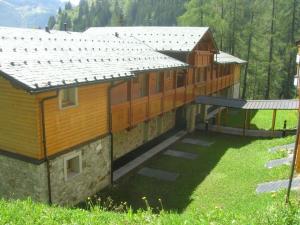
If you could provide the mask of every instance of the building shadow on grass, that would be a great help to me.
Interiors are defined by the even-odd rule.
[[[162,152],[114,184],[114,186],[99,193],[97,197],[101,202],[102,206],[108,209],[120,209],[120,205],[124,202],[134,210],[145,209],[149,206],[158,211],[162,208],[169,211],[174,211],[179,213],[183,212],[193,199],[193,193],[197,188],[206,178],[218,164],[228,149],[239,149],[257,139],[253,138],[219,134],[215,133],[196,132],[186,137],[200,139],[215,143],[208,147],[204,147],[196,145],[186,144],[179,141],[168,148],[177,150],[195,153],[199,155],[197,159],[193,160],[184,159],[163,155]],[[173,182],[160,180],[153,178],[145,177],[137,174],[138,170],[145,166],[166,171],[178,173],[180,174],[176,181]]]

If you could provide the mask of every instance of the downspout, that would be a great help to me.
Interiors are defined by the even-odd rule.
[[[42,139],[44,155],[46,163],[47,171],[47,177],[48,195],[48,201],[51,206],[52,203],[52,196],[51,185],[50,168],[50,164],[48,155],[47,144],[46,136],[45,117],[45,107],[44,103],[48,100],[54,99],[58,97],[60,91],[56,90],[56,94],[54,96],[50,96],[45,98],[41,100],[40,105],[41,114],[42,118]]]
[[[113,183],[113,155],[114,151],[113,144],[113,140],[112,123],[112,113],[111,108],[112,104],[111,103],[111,92],[113,88],[117,86],[125,83],[129,81],[127,80],[126,80],[119,83],[115,84],[114,85],[112,81],[111,84],[108,89],[108,111],[109,117],[108,115],[109,120],[109,124],[108,122],[109,128],[109,134],[111,138],[111,146],[110,144],[111,149],[110,153],[111,167],[110,165],[111,175],[110,180],[111,186]]]

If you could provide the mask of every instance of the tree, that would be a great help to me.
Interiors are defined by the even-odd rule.
[[[49,29],[53,29],[54,25],[56,24],[56,20],[54,16],[50,16],[48,22],[48,27]]]
[[[273,43],[275,30],[274,32],[275,11],[275,0],[272,0],[272,9],[271,26],[270,37],[269,54],[268,69],[267,80],[266,91],[265,95],[265,99],[269,99],[270,97],[270,89],[271,75],[272,71],[273,53]]]

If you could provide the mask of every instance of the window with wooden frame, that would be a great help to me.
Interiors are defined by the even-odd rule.
[[[176,75],[176,87],[179,88],[185,86],[186,80],[185,72],[181,70],[179,70]]]
[[[66,88],[61,90],[59,96],[59,104],[61,109],[77,106],[78,104],[78,92],[77,88]]]

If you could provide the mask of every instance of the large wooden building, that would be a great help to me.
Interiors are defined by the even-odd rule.
[[[112,180],[113,162],[176,127],[186,128],[190,131],[194,130],[196,114],[201,112],[193,102],[196,97],[202,95],[220,95],[230,97],[239,97],[239,87],[240,66],[244,61],[219,51],[208,28],[169,27],[131,27],[129,28],[92,28],[83,33],[9,28],[0,28],[0,180],[0,197],[17,198],[31,197],[36,200],[59,204],[76,204],[110,184]]]

